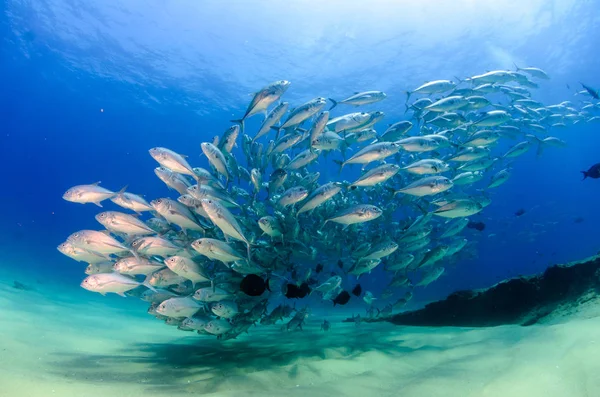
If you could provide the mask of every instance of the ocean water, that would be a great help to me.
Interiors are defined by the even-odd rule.
[[[85,266],[64,256],[55,248],[76,230],[101,228],[93,217],[101,210],[92,204],[73,204],[61,197],[72,186],[100,181],[103,187],[116,191],[124,187],[149,199],[176,196],[152,173],[157,164],[147,150],[163,146],[188,156],[191,165],[209,168],[199,144],[220,135],[243,115],[254,93],[273,81],[284,79],[292,83],[282,99],[294,107],[318,96],[340,100],[356,92],[379,90],[388,94],[386,100],[356,108],[339,104],[331,113],[333,117],[356,111],[384,111],[386,117],[374,127],[380,132],[399,120],[413,120],[411,111],[405,113],[406,93],[427,81],[447,79],[456,81],[492,70],[515,70],[515,65],[542,68],[550,80],[531,79],[540,85],[531,97],[547,106],[569,100],[580,115],[585,104],[599,102],[581,94],[581,83],[600,89],[598,49],[600,2],[567,0],[415,2],[377,0],[369,3],[354,1],[142,1],[8,0],[0,3],[0,155],[3,160],[0,233],[3,360],[4,395],[35,396],[148,395],[201,394],[214,395],[279,395],[311,392],[316,395],[394,395],[400,388],[409,396],[468,395],[598,395],[600,384],[592,375],[598,367],[592,340],[600,325],[593,319],[580,325],[532,328],[456,329],[404,328],[383,324],[344,324],[339,321],[358,313],[365,317],[366,304],[359,298],[340,308],[313,295],[296,305],[312,307],[305,331],[287,334],[274,327],[254,327],[238,340],[223,342],[178,331],[147,315],[145,302],[110,294],[106,297],[81,289]],[[469,219],[486,224],[485,230],[464,229],[469,245],[459,257],[442,264],[446,269],[442,277],[426,287],[415,287],[413,298],[403,310],[416,309],[458,290],[485,288],[506,279],[543,272],[547,267],[596,255],[600,248],[596,227],[600,220],[597,209],[598,180],[581,178],[581,172],[599,161],[598,122],[586,122],[600,113],[598,105],[565,128],[550,128],[539,137],[554,136],[568,143],[566,147],[549,147],[538,157],[535,148],[510,162],[512,176],[505,184],[488,192],[491,204]],[[356,179],[360,166],[346,166],[340,175],[333,159],[343,159],[340,152],[321,157],[309,170],[321,172],[319,183]],[[358,280],[378,298],[392,276],[379,268]],[[497,157],[521,140],[502,139],[492,150]],[[246,120],[245,131],[253,135],[264,119],[259,114]],[[334,324],[330,334],[318,329],[325,318]],[[27,292],[12,287],[15,279],[33,289]],[[488,185],[482,181],[466,190],[474,194]],[[234,153],[241,157],[241,135]],[[105,210],[120,210],[107,200]],[[555,340],[556,351],[546,351]],[[555,379],[553,390],[545,381]],[[523,363],[511,368],[514,359]]]

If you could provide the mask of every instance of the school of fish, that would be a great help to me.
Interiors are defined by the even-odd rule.
[[[549,134],[571,125],[599,120],[591,111],[598,108],[592,89],[584,85],[590,99],[577,108],[574,103],[542,104],[531,94],[548,76],[541,68],[518,68],[514,71],[501,69],[463,79],[430,81],[408,92],[405,98],[389,98],[381,91],[358,92],[344,99],[328,99],[319,96],[303,104],[289,104],[283,98],[291,82],[279,80],[255,93],[244,114],[213,141],[198,143],[197,161],[164,147],[151,148],[148,153],[157,163],[154,173],[174,194],[149,201],[125,188],[115,192],[96,184],[73,186],[62,197],[69,202],[98,204],[110,200],[117,206],[96,215],[100,230],[82,230],[71,234],[58,250],[77,261],[88,263],[82,287],[93,292],[135,296],[149,303],[148,313],[180,329],[231,340],[254,326],[281,323],[284,330],[302,329],[310,308],[296,309],[293,303],[310,295],[339,306],[353,299],[364,301],[373,316],[375,304],[380,315],[388,315],[409,303],[414,291],[439,279],[470,242],[461,235],[471,217],[492,203],[488,192],[509,181],[512,161],[534,148],[539,156],[545,149],[567,146],[563,140]],[[382,111],[344,113],[358,107],[393,100],[400,108],[406,99],[404,120],[388,121]],[[384,275],[387,287],[380,291],[363,291],[360,282],[374,274]],[[259,113],[265,117],[258,129],[247,128],[248,120]],[[322,329],[330,329],[327,320]]]

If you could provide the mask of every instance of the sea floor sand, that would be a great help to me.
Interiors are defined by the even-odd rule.
[[[307,396],[498,397],[583,397],[600,395],[600,317],[577,316],[574,320],[559,324],[526,327],[506,326],[485,329],[400,327],[384,323],[355,325],[332,320],[332,330],[326,333],[319,330],[321,318],[310,318],[304,331],[285,333],[276,326],[256,328],[238,340],[222,342],[175,330],[139,313],[144,308],[129,301],[123,305],[109,299],[106,304],[94,299],[77,301],[56,291],[25,292],[0,283],[0,396],[122,397],[195,395],[210,396]]]

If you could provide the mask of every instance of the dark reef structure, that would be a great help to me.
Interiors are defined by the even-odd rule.
[[[450,295],[444,300],[431,303],[419,310],[401,313],[383,318],[376,318],[369,321],[386,321],[399,325],[424,326],[455,326],[482,327],[515,324],[526,326],[535,324],[559,310],[566,311],[575,309],[581,304],[597,297],[600,293],[600,256],[595,256],[584,260],[551,267],[539,275],[509,279],[483,290],[458,291]]]

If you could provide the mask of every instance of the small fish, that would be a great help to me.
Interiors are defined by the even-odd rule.
[[[81,287],[92,292],[97,292],[103,295],[107,293],[114,293],[119,295],[125,297],[124,293],[142,285],[146,286],[149,290],[155,290],[146,280],[142,283],[135,280],[134,278],[116,273],[102,273],[88,276],[81,282]]]
[[[430,176],[418,180],[410,184],[405,187],[394,192],[394,195],[401,193],[419,197],[438,194],[452,188],[454,184],[452,180],[442,176]]]
[[[600,99],[600,90],[597,90],[590,87],[582,83],[580,83],[583,87],[588,93],[591,96],[596,99]]]
[[[234,301],[230,301],[222,300],[224,301],[214,302],[210,307],[212,312],[216,315],[222,318],[230,319],[236,316],[239,312],[239,308],[238,304]]]
[[[243,233],[240,225],[236,219],[227,208],[222,205],[215,200],[209,199],[202,199],[201,202],[203,208],[209,216],[210,219],[225,235],[241,241],[245,243],[247,247],[248,259],[250,259],[250,243]]]
[[[328,222],[340,223],[346,227],[351,224],[362,223],[374,220],[378,218],[382,215],[383,211],[375,206],[362,204],[364,205],[357,205],[343,210],[334,215],[333,217],[326,220],[323,224],[323,227]]]
[[[96,220],[106,228],[113,232],[126,234],[130,236],[155,234],[155,231],[140,220],[134,216],[116,211],[106,211],[96,215]]]
[[[348,303],[349,301],[351,296],[350,295],[347,291],[342,291],[341,293],[336,296],[333,300],[333,302],[334,306],[339,305],[344,305]]]
[[[283,94],[287,91],[291,83],[286,80],[280,80],[268,85],[255,93],[246,111],[241,119],[231,120],[233,122],[239,123],[241,126],[241,131],[244,132],[244,123],[247,118],[259,113],[266,113],[267,108],[272,104],[280,99]]]
[[[155,312],[164,316],[176,318],[184,318],[191,317],[204,307],[199,303],[190,297],[172,297],[160,303],[157,308]]]
[[[469,221],[467,225],[467,228],[475,229],[479,231],[483,231],[484,230],[486,226],[484,222],[479,222]]]
[[[354,106],[358,106],[362,105],[375,103],[383,100],[387,97],[385,93],[380,91],[367,91],[365,92],[357,92],[353,95],[343,100],[337,101],[331,98],[328,99],[332,102],[331,110],[341,104],[345,104]]]
[[[600,178],[600,163],[592,165],[587,171],[580,171],[583,175],[583,179],[581,180],[584,180],[589,177],[589,178],[596,179]]]
[[[102,208],[101,202],[108,199],[112,199],[124,193],[126,188],[126,187],[116,193],[99,186],[100,182],[88,185],[81,185],[75,186],[67,190],[63,195],[63,199],[71,202],[84,204],[87,203],[92,203]]]
[[[224,334],[228,332],[233,328],[231,324],[228,320],[224,319],[214,319],[205,324],[204,330],[209,333],[215,335],[220,335]]]
[[[407,102],[412,94],[418,93],[419,94],[433,94],[446,92],[451,90],[456,87],[456,83],[448,80],[437,80],[435,81],[428,82],[420,86],[414,90],[407,92]]]
[[[284,296],[289,299],[301,299],[307,296],[311,291],[309,285],[305,282],[299,286],[290,283],[286,285],[286,290]]]
[[[288,102],[283,102],[275,107],[268,115],[264,121],[256,135],[252,140],[252,142],[256,141],[256,140],[265,135],[270,131],[272,127],[280,121],[282,117],[287,111],[289,104]]]
[[[197,177],[192,168],[183,156],[169,149],[161,147],[156,147],[149,150],[150,155],[162,166],[174,172],[181,174],[188,175],[194,178],[198,178]]]
[[[331,291],[335,290],[340,286],[342,282],[342,278],[338,275],[335,275],[330,278],[323,283],[314,288],[315,291],[318,291],[325,294]]]
[[[269,280],[265,280],[261,277],[257,275],[253,274],[249,274],[244,277],[240,283],[240,290],[246,294],[246,295],[255,297],[260,296],[267,290],[271,291],[269,287]]]
[[[519,217],[525,214],[526,212],[526,210],[522,208],[518,209],[515,213],[514,212],[515,216]]]
[[[353,288],[352,293],[353,295],[357,296],[357,297],[361,295],[362,291],[362,288],[360,284],[358,284]]]
[[[376,300],[378,299],[374,297],[372,292],[368,291],[366,291],[364,297],[363,296],[363,301],[369,305],[372,305],[374,300]]]

